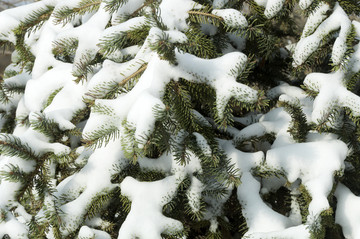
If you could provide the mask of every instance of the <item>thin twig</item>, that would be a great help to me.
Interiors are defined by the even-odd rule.
[[[208,17],[215,18],[221,21],[223,21],[223,18],[214,14],[204,12],[191,10],[187,12],[189,13],[187,14],[200,15]]]
[[[121,86],[125,84],[131,79],[137,75],[141,73],[146,70],[147,66],[147,64],[145,64],[135,72],[129,76],[127,77],[118,84]]]

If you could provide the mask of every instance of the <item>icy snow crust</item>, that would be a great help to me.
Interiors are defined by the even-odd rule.
[[[101,40],[114,34],[120,34],[142,24],[152,24],[143,17],[134,18],[106,28],[108,22],[117,23],[112,17],[132,13],[145,3],[141,0],[131,0],[122,5],[113,15],[105,11],[103,2],[97,12],[87,14],[81,20],[83,24],[77,27],[71,22],[63,26],[54,24],[53,15],[36,34],[26,39],[36,59],[31,75],[21,73],[5,80],[5,84],[10,83],[26,86],[24,95],[14,95],[8,104],[0,104],[1,109],[7,112],[17,107],[17,117],[26,116],[35,121],[40,113],[57,123],[62,131],[83,128],[84,140],[91,140],[92,133],[100,127],[114,127],[119,130],[120,139],[113,139],[95,149],[80,147],[75,151],[78,155],[76,162],[84,165],[80,171],[68,177],[55,187],[56,193],[46,197],[46,206],[52,209],[57,197],[62,214],[62,233],[64,237],[79,229],[78,238],[111,238],[108,233],[96,229],[103,223],[99,216],[84,222],[89,203],[100,194],[105,194],[117,187],[132,202],[130,211],[120,229],[118,239],[136,238],[161,238],[161,233],[179,233],[184,227],[181,222],[163,215],[162,209],[175,195],[180,183],[189,176],[191,185],[186,195],[192,212],[200,211],[203,184],[196,175],[203,173],[201,159],[188,150],[189,162],[181,166],[172,153],[162,155],[155,160],[144,157],[138,159],[141,169],[161,171],[166,175],[164,179],[152,182],[143,182],[128,175],[120,184],[111,183],[111,175],[116,173],[115,168],[122,170],[129,164],[120,145],[124,130],[122,122],[126,120],[135,130],[135,136],[140,148],[144,146],[142,139],[153,131],[156,120],[154,109],[166,109],[162,99],[165,86],[172,80],[186,79],[191,82],[207,84],[216,90],[216,108],[221,118],[227,103],[232,97],[245,103],[255,103],[258,99],[257,91],[236,81],[237,74],[241,72],[247,60],[246,55],[234,49],[215,59],[203,59],[175,49],[176,65],[170,64],[150,49],[150,45],[166,33],[172,42],[183,43],[187,41],[183,32],[188,29],[186,22],[189,10],[202,8],[190,0],[163,0],[160,5],[160,17],[169,30],[165,32],[153,26],[142,47],[135,46],[121,50],[118,55],[134,55],[133,59],[123,63],[118,63],[109,58],[99,65],[97,70],[85,82],[75,83],[74,68],[86,56],[90,62],[100,49]],[[309,226],[315,223],[321,212],[329,208],[327,197],[334,185],[334,174],[344,169],[344,160],[348,152],[347,146],[334,135],[312,132],[304,143],[296,143],[288,131],[292,117],[280,106],[263,115],[252,114],[235,120],[247,126],[243,129],[227,128],[228,133],[233,136],[233,140],[218,140],[219,144],[238,171],[241,183],[237,188],[237,196],[249,229],[245,236],[249,238],[310,238]],[[360,98],[347,90],[344,80],[344,69],[329,74],[317,73],[308,74],[304,82],[307,87],[320,93],[312,102],[303,90],[283,83],[268,92],[268,98],[301,105],[309,122],[318,122],[325,112],[335,107],[349,107],[355,116],[360,116]],[[326,20],[324,14],[330,7],[323,2],[309,18],[302,37],[296,46],[294,56],[294,65],[301,65],[318,46],[323,36],[335,30],[341,29],[333,47],[332,61],[338,65],[344,57],[344,44],[352,23],[338,4],[331,15]],[[12,238],[28,238],[28,229],[26,225],[32,218],[16,200],[15,190],[21,188],[22,184],[0,180],[0,238],[7,234]],[[335,192],[338,202],[335,221],[342,226],[346,238],[359,238],[360,199],[340,183]],[[0,39],[15,42],[15,36],[11,31],[34,10],[46,6],[54,6],[56,11],[62,7],[75,8],[80,1],[47,0],[0,13],[0,22],[8,22],[0,25]],[[26,125],[17,126],[13,135],[33,149],[35,154],[40,155],[51,152],[60,157],[69,154],[72,149],[60,143],[52,143],[50,139]],[[261,194],[276,190],[287,182],[291,184],[291,212],[287,216],[277,213],[263,201]],[[74,37],[78,42],[73,64],[61,62],[52,53],[52,42]],[[232,27],[247,28],[247,22],[241,12],[233,9],[220,9],[229,1],[215,0],[213,13],[223,18],[226,24]],[[113,100],[103,100],[108,84],[120,84],[145,65],[146,69],[130,91],[119,95]],[[276,139],[272,145],[259,145],[260,151],[253,153],[242,152],[234,146],[234,142],[243,141],[273,133]],[[217,216],[221,216],[222,205],[226,201],[235,185],[229,185],[227,195],[217,201],[206,197],[207,203],[213,207],[203,217],[211,222],[210,231],[215,232],[218,228]],[[17,166],[25,172],[33,172],[36,163],[17,157],[0,156],[0,171],[7,171],[10,164]],[[300,181],[312,197],[306,222],[302,223],[297,198]],[[285,0],[256,0],[257,4],[265,7],[265,16],[272,19],[281,9]],[[76,113],[87,108],[82,99],[95,101],[88,121],[75,126],[71,121]],[[280,178],[269,178],[262,182],[252,173],[252,169],[261,167],[284,173]],[[206,156],[212,156],[211,148],[204,136],[198,133],[193,133],[198,145]],[[349,60],[355,72],[360,70],[360,51],[358,46]],[[41,210],[35,218],[40,221],[46,220],[45,211]],[[300,6],[305,9],[311,4],[312,0],[300,0]],[[360,37],[360,23],[353,21],[358,37]],[[59,91],[49,105],[48,100],[54,91]],[[313,33],[309,27],[313,25],[319,25]],[[108,116],[95,108],[108,110]],[[55,238],[50,229],[46,237]],[[201,114],[197,113],[199,118],[210,124]],[[54,169],[56,162],[50,162],[50,168]],[[9,209],[16,210],[14,215]]]

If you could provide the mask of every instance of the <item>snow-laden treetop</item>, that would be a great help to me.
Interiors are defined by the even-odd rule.
[[[360,11],[358,2],[329,0],[245,0],[44,0],[0,13],[0,45],[12,44],[15,48],[11,64],[6,69],[0,91],[0,238],[196,238],[205,235],[209,238],[324,238],[337,224],[346,238],[360,238],[360,198],[356,195],[360,191],[354,180],[358,180],[360,141],[359,119],[360,115],[359,79],[360,63],[360,23],[355,20]],[[296,5],[306,14],[307,20],[302,30],[296,33],[292,19]]]

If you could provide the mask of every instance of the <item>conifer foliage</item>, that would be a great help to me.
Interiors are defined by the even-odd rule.
[[[41,238],[151,239],[162,238],[360,238],[360,80],[360,21],[360,1],[354,0],[46,0],[0,12],[0,47],[13,46],[12,64],[7,67],[0,88],[0,239]]]

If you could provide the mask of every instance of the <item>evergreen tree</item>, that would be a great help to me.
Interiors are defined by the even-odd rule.
[[[0,12],[0,47],[12,45],[15,50],[0,86],[0,238],[99,238],[140,239],[174,238],[360,238],[360,121],[360,48],[360,0],[355,0],[45,0]]]

